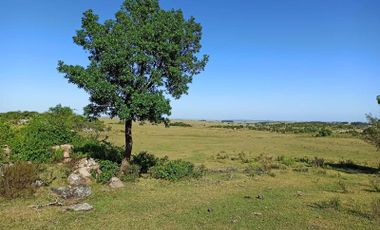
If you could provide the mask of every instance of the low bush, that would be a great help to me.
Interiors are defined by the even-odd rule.
[[[324,127],[320,129],[316,135],[316,137],[324,137],[331,136],[333,133],[331,130]]]
[[[149,152],[143,151],[138,154],[133,156],[131,162],[129,163],[134,164],[140,166],[140,173],[147,173],[149,169],[157,164],[158,158],[151,154],[147,153]]]
[[[182,122],[172,122],[174,123],[170,123],[169,126],[173,126],[174,128],[174,126],[181,127],[192,127],[192,125]]]
[[[290,166],[291,166],[295,163],[295,159],[293,158],[287,157],[283,155],[277,157],[277,161],[283,164],[283,165]]]
[[[125,182],[133,182],[137,180],[139,178],[141,169],[140,165],[134,164],[129,164],[127,167],[122,170],[120,179]]]
[[[170,160],[169,161],[167,157],[166,158],[162,158],[158,161],[156,165],[149,170],[150,175],[154,178],[159,179],[163,179],[172,181],[176,181],[185,178],[197,178],[203,175],[204,169],[203,167],[196,167],[190,162],[189,162],[182,160]]]
[[[31,196],[35,191],[33,184],[38,178],[37,172],[37,168],[35,165],[24,162],[18,162],[13,165],[5,165],[1,167],[0,174],[0,196],[7,198],[11,198],[24,197]]]
[[[117,163],[107,160],[101,160],[99,161],[100,169],[101,173],[99,174],[95,171],[92,172],[92,176],[96,179],[97,183],[100,183],[105,184],[109,182],[112,177],[116,176],[116,175],[119,171],[119,167]]]

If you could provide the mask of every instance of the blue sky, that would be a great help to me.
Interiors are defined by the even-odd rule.
[[[172,118],[201,119],[301,120],[346,121],[364,120],[366,112],[379,115],[380,108],[375,99],[380,92],[380,0],[262,0],[187,0],[179,1],[161,0],[161,6],[166,9],[182,9],[187,17],[192,15],[204,26],[203,53],[210,54],[210,61],[205,72],[194,78],[189,94],[176,101],[172,101]],[[87,54],[72,42],[72,37],[79,28],[82,12],[91,8],[103,19],[111,18],[120,6],[122,0],[0,0],[0,112],[15,110],[45,111],[50,107],[59,103],[75,108],[79,113],[88,102],[88,95],[69,83],[56,71],[57,61],[62,60],[71,64],[87,64]]]

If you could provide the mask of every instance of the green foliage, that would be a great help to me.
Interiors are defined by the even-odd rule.
[[[151,176],[157,179],[163,179],[172,181],[176,181],[185,178],[197,178],[203,175],[203,168],[199,167],[199,168],[196,167],[190,162],[185,161],[181,160],[168,160],[167,158],[163,158],[158,161],[156,165],[149,170],[149,172]]]
[[[200,50],[201,30],[201,25],[195,22],[194,18],[185,21],[182,12],[173,10],[167,11],[161,9],[157,0],[148,0],[142,1],[126,0],[121,9],[115,15],[116,19],[106,20],[103,24],[99,22],[99,17],[90,10],[85,12],[82,19],[82,26],[74,38],[74,42],[89,52],[90,63],[87,68],[77,65],[67,65],[60,61],[58,67],[59,72],[64,73],[69,82],[74,84],[90,93],[91,104],[87,106],[85,110],[88,115],[97,116],[103,113],[118,117],[123,120],[148,120],[152,122],[159,122],[166,119],[162,116],[170,114],[169,100],[164,97],[167,93],[177,99],[189,89],[187,84],[192,82],[192,77],[203,70],[207,62],[208,57],[198,58],[197,54]]]
[[[100,141],[95,137],[89,137],[85,138],[83,137],[79,137],[74,140],[74,154],[79,154],[83,155],[83,154],[89,157],[100,160],[107,160],[112,161],[117,163],[121,163],[123,156],[123,148],[113,145],[109,142],[105,140]]]
[[[370,125],[370,127],[364,130],[363,135],[364,139],[368,142],[375,145],[379,150],[380,148],[380,120],[377,118],[370,115],[367,115],[367,118]]]
[[[141,173],[147,173],[149,169],[157,164],[158,158],[156,157],[152,154],[150,154],[145,151],[143,151],[138,154],[133,156],[131,162],[131,164],[134,164],[140,166]]]
[[[27,125],[20,129],[20,131],[12,142],[11,146],[13,151],[12,156],[14,159],[39,162],[45,162],[49,160],[52,156],[52,152],[51,147],[57,145],[71,143],[74,138],[77,134],[73,131],[66,121],[47,114],[36,118],[30,121]]]
[[[0,180],[0,196],[8,198],[13,198],[31,196],[35,191],[35,187],[34,189],[33,184],[37,179],[37,169],[35,165],[24,162],[18,162],[13,165],[5,165],[0,168]]]
[[[122,174],[120,179],[125,182],[133,182],[137,180],[139,178],[141,169],[140,165],[134,164],[129,164],[126,168],[122,170]]]
[[[119,171],[119,167],[117,163],[107,160],[101,160],[99,161],[100,169],[101,173],[99,174],[95,173],[97,172],[92,172],[93,177],[95,177],[96,181],[99,183],[105,184],[109,182],[112,177],[116,176],[116,175]]]
[[[175,127],[173,126],[184,127],[192,127],[192,125],[182,122],[172,122],[174,123],[170,123],[169,125]]]
[[[0,121],[0,145],[1,151],[3,146],[5,145],[9,145],[11,139],[13,138],[14,134],[13,130],[11,129],[10,125],[1,120]]]
[[[52,153],[50,160],[52,163],[61,162],[64,158],[64,150],[62,149],[54,149],[51,151]]]
[[[290,166],[294,165],[295,161],[295,159],[293,158],[282,155],[277,157],[277,161],[278,161],[283,164],[287,166]]]
[[[324,137],[331,136],[333,132],[331,130],[324,127],[319,130],[317,135],[315,136],[318,137]]]

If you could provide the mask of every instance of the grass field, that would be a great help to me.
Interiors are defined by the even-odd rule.
[[[27,206],[53,200],[47,191],[42,190],[32,199],[0,200],[0,229],[183,229],[379,229],[379,214],[372,210],[375,199],[380,199],[380,193],[373,190],[370,181],[376,176],[369,169],[377,170],[380,163],[380,153],[372,146],[357,138],[328,137],[318,138],[309,135],[279,134],[249,130],[239,130],[211,128],[212,123],[189,121],[192,127],[174,127],[166,128],[162,125],[134,124],[134,153],[145,150],[160,156],[168,156],[173,159],[185,159],[198,165],[203,164],[208,170],[205,176],[199,179],[171,182],[145,178],[133,183],[128,183],[124,189],[112,190],[105,186],[93,184],[93,194],[86,201],[94,206],[95,210],[85,213],[74,213],[65,211],[57,207],[50,207],[36,211]],[[350,160],[363,168],[331,167],[324,168],[309,167],[305,170],[294,170],[305,166],[296,161],[293,166],[273,169],[271,174],[251,177],[245,171],[249,164],[239,158],[254,159],[261,155],[265,156],[295,158],[323,158],[330,163]],[[123,125],[114,120],[104,120],[113,129],[103,133],[114,144],[123,145]]]

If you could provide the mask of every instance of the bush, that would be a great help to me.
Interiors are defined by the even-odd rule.
[[[92,158],[100,160],[107,160],[112,161],[117,163],[121,163],[123,156],[124,151],[123,148],[116,146],[113,145],[109,142],[105,140],[100,141],[93,137],[86,138],[82,137],[78,137],[78,138],[74,140],[74,153],[79,153],[82,155],[84,154]]]
[[[35,187],[34,189],[33,184],[37,179],[37,169],[35,165],[24,162],[19,162],[13,165],[5,165],[1,167],[0,174],[0,196],[8,198],[13,198],[31,196],[35,191]]]
[[[141,167],[139,165],[135,164],[130,164],[129,166],[122,170],[121,180],[125,182],[132,182],[136,181],[139,177],[140,175]]]
[[[284,165],[288,166],[288,167],[293,165],[295,162],[294,158],[287,157],[283,155],[277,157],[277,161],[278,161]]]
[[[184,127],[192,127],[192,125],[182,122],[173,122],[175,123],[170,123],[169,126],[173,126]]]
[[[147,173],[149,169],[157,164],[158,158],[151,154],[148,153],[144,151],[138,154],[133,156],[131,162],[129,163],[134,164],[140,166],[140,173]]]
[[[324,127],[320,129],[316,135],[316,137],[324,137],[331,136],[333,133],[331,130]]]
[[[55,119],[53,116],[48,115],[44,115],[36,118],[31,121],[25,126],[21,129],[14,139],[11,144],[11,148],[13,151],[12,157],[17,160],[31,161],[40,162],[47,162],[52,156],[52,151],[51,147],[57,145],[71,143],[74,138],[77,134],[73,132],[64,120]]]
[[[118,173],[119,169],[119,167],[117,163],[107,160],[101,160],[99,161],[100,169],[101,173],[99,174],[96,173],[96,171],[92,172],[92,176],[96,179],[97,183],[101,183],[104,184],[108,183],[111,179],[113,177]]]
[[[367,115],[367,118],[370,125],[370,127],[369,127],[363,131],[363,136],[366,141],[374,145],[379,149],[380,149],[380,120],[377,118],[370,115]]]
[[[202,167],[197,168],[191,163],[186,161],[180,160],[168,160],[167,158],[163,158],[158,161],[156,165],[149,170],[149,172],[151,176],[157,179],[163,179],[173,181],[179,180],[185,178],[197,178],[201,176],[202,176],[204,168]]]

